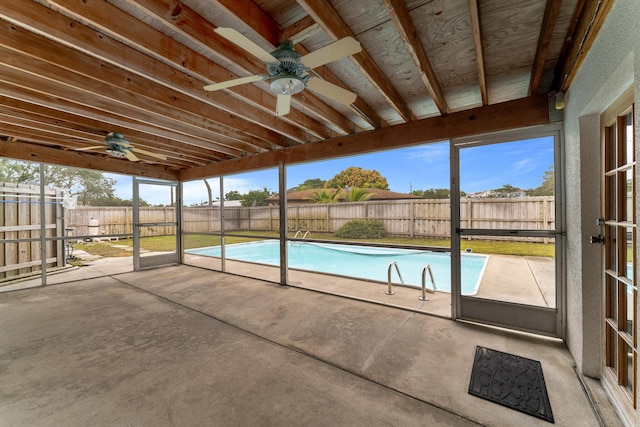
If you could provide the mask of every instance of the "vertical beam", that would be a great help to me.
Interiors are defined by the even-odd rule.
[[[40,184],[40,222],[41,262],[41,270],[42,286],[47,286],[46,267],[47,260],[46,245],[46,215],[45,192],[45,167],[44,163],[39,163]]]
[[[288,232],[287,213],[287,203],[286,180],[286,168],[283,162],[280,162],[278,166],[279,178],[279,204],[280,208],[279,212],[280,222],[280,285],[288,285],[288,265],[287,236]]]
[[[488,105],[488,98],[483,50],[482,47],[482,43],[481,26],[479,12],[478,0],[468,0],[471,23],[473,37],[476,55],[478,74],[478,78],[483,106],[484,105]]]

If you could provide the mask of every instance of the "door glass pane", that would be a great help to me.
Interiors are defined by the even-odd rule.
[[[618,367],[617,351],[618,337],[616,332],[611,325],[607,324],[606,327],[606,342],[608,350],[606,356],[606,365],[616,371],[617,371]]]
[[[615,242],[617,241],[616,234],[616,226],[605,226],[605,236],[607,243],[605,247],[605,264],[606,268],[611,270],[617,273],[617,261],[618,259],[616,251],[616,247]]]
[[[606,293],[607,297],[606,312],[606,317],[615,321],[617,321],[618,297],[618,291],[617,280],[613,277],[607,273],[606,278]]]
[[[626,378],[624,378],[624,383],[625,387],[630,394],[633,395],[634,383],[635,383],[634,372],[635,372],[634,368],[635,352],[627,343],[623,343],[624,352],[623,355],[623,359],[625,363]]]
[[[633,336],[634,332],[635,316],[635,310],[634,310],[637,293],[631,285],[626,285],[626,290],[625,297],[626,299],[625,303],[626,313],[626,324],[625,330],[629,335]]]

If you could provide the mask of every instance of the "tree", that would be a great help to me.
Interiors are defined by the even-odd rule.
[[[79,205],[92,206],[122,206],[124,201],[115,195],[115,189],[116,179],[105,177],[103,173],[93,170],[51,165],[45,165],[45,182],[47,186],[67,191],[70,196],[77,196]],[[36,184],[40,181],[39,165],[35,163],[22,162],[5,159],[0,159],[0,181],[30,184]]]
[[[432,188],[425,190],[415,190],[411,192],[411,194],[420,197],[428,199],[448,199],[450,196],[450,189],[436,189]]]
[[[353,187],[348,191],[345,192],[344,201],[347,202],[360,202],[369,200],[375,194],[364,188]]]
[[[317,178],[313,179],[309,179],[305,181],[301,184],[295,187],[288,189],[287,192],[292,192],[305,190],[310,189],[319,189],[323,188],[326,182],[327,181]]]
[[[267,206],[265,200],[270,197],[277,196],[277,193],[269,191],[265,186],[262,190],[252,190],[243,196],[241,200],[241,206],[244,207]]]
[[[238,192],[239,191],[234,190],[227,192],[225,195],[225,200],[241,200],[243,199],[243,195]]]
[[[554,179],[555,181],[554,173],[554,169],[551,165],[544,173],[542,179],[542,183],[539,187],[525,191],[528,196],[554,196]]]
[[[350,167],[340,172],[328,181],[325,184],[325,188],[344,188],[348,187],[369,188],[377,188],[387,190],[389,188],[387,180],[376,170],[365,170],[359,167]]]
[[[315,203],[336,203],[339,196],[339,190],[332,191],[329,189],[321,189],[323,190],[314,191],[311,198],[308,200],[312,200]]]

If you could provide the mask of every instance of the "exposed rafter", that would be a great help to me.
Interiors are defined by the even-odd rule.
[[[547,0],[547,2],[543,19],[537,48],[531,75],[531,79],[529,89],[529,95],[537,93],[547,57],[548,48],[554,31],[561,4],[561,0]]]
[[[447,115],[449,110],[444,93],[432,67],[421,40],[415,28],[405,4],[404,0],[383,0],[384,3],[399,33],[403,40],[408,51],[416,65],[420,76],[433,99],[441,114]]]
[[[410,122],[415,118],[408,105],[388,78],[365,49],[359,53],[350,57],[367,77],[380,91],[405,122]],[[306,11],[323,29],[334,41],[345,37],[355,37],[355,35],[348,27],[334,8],[328,2],[320,0],[296,0]]]
[[[488,105],[488,96],[486,78],[485,63],[482,42],[482,35],[478,0],[468,0],[469,9],[474,46],[475,48],[479,88],[480,88],[481,97],[483,105]]]
[[[576,10],[572,24],[556,68],[555,78],[552,88],[562,92],[566,92],[588,52],[607,15],[613,4],[613,0],[603,0],[595,1],[581,0]]]

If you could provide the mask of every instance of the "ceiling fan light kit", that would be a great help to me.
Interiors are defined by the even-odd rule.
[[[267,52],[252,41],[233,28],[216,28],[215,32],[266,63],[268,75],[260,75],[250,76],[204,86],[204,90],[211,91],[219,90],[256,81],[271,79],[270,90],[277,96],[276,115],[281,116],[289,113],[291,96],[299,93],[308,87],[344,105],[350,105],[355,101],[357,94],[307,73],[312,69],[346,57],[361,51],[360,43],[352,37],[346,37],[320,49],[303,56],[296,52],[293,45],[290,41],[283,42],[271,53]],[[309,82],[315,83],[309,86]]]

